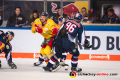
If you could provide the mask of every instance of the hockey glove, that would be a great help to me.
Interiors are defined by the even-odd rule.
[[[39,28],[37,28],[38,31],[36,32],[41,33],[43,32],[42,28],[37,27]]]
[[[90,45],[88,40],[86,39],[85,38],[84,47],[88,48],[92,48],[92,45]]]
[[[58,31],[58,30],[55,26],[52,30],[54,35],[57,35]]]
[[[35,24],[35,28],[36,26],[35,30],[36,32],[41,33],[43,32],[42,28],[41,28]]]

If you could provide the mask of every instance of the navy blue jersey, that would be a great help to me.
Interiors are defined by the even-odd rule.
[[[11,56],[12,47],[10,43],[9,44],[9,40],[8,42],[5,34],[1,29],[0,31],[0,42],[5,44],[5,48],[4,48],[3,52],[5,52],[5,57],[9,65],[12,61],[12,54]]]
[[[78,39],[80,43],[84,44],[85,36],[84,32],[85,34],[84,29],[84,28],[80,22],[78,20],[74,19],[67,19],[63,26],[64,27],[66,28],[68,35],[69,39],[73,42],[72,40],[77,36],[78,36]]]
[[[118,16],[114,13],[109,19],[108,15],[104,15],[103,17],[104,23],[117,23],[119,22],[119,20]],[[110,22],[110,21],[111,21],[112,22]]]
[[[0,42],[4,43],[5,45],[6,41],[6,37],[5,34],[1,29],[0,31]]]

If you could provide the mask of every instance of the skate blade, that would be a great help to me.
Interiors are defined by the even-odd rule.
[[[44,71],[46,70],[42,69],[43,72],[46,72]]]
[[[75,71],[77,73],[82,72],[82,68],[80,71],[72,70],[71,71],[71,72]]]
[[[54,72],[55,72],[61,68],[61,65],[60,65],[55,69],[51,71]]]
[[[45,71],[42,67],[42,71],[45,72],[53,72],[51,71]]]
[[[43,63],[39,64],[35,65],[37,64],[33,64],[33,66],[39,66],[43,64]]]

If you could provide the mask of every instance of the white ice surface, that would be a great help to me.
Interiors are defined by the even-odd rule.
[[[18,69],[10,69],[10,67],[8,67],[7,63],[5,59],[6,58],[2,58],[0,59],[2,62],[2,68],[0,70],[0,80],[120,80],[120,61],[95,61],[83,60],[79,60],[79,67],[80,67],[84,70],[81,72],[86,73],[118,73],[118,75],[116,76],[94,76],[96,77],[90,76],[76,76],[76,78],[70,78],[69,74],[70,70],[70,67],[68,71],[65,71],[64,68],[62,68],[56,72],[51,72],[53,73],[48,72],[44,72],[42,71],[42,67],[46,65],[44,62],[42,65],[38,67],[34,67],[33,64],[35,62],[39,60],[35,59],[15,59],[14,57],[13,62],[17,65]],[[67,60],[66,63],[69,63],[67,64],[71,65],[71,61],[69,60]]]

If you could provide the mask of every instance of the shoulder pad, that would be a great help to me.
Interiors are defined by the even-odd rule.
[[[38,18],[34,20],[36,21],[34,22],[40,22],[40,18]]]
[[[56,24],[52,19],[48,19],[47,22],[47,23],[49,26],[53,25],[57,25]]]

